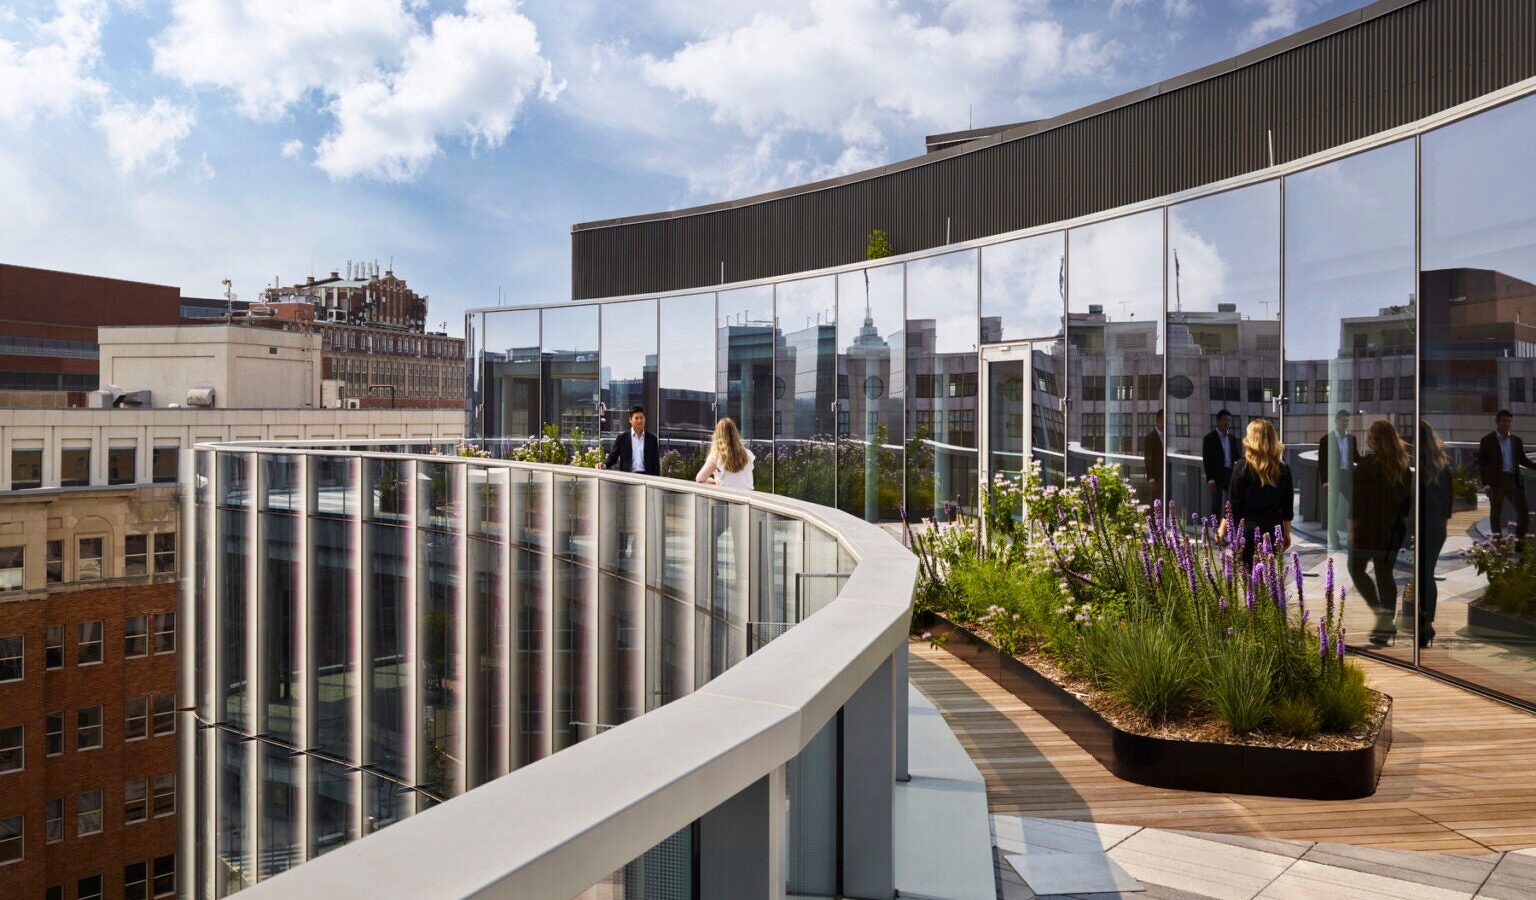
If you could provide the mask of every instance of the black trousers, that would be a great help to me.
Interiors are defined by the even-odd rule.
[[[1527,532],[1529,511],[1522,482],[1518,474],[1505,472],[1500,474],[1500,483],[1493,486],[1490,502],[1490,525],[1494,534],[1502,534],[1504,522],[1504,503],[1507,499],[1513,506],[1516,517],[1516,539],[1523,539]]]
[[[1348,554],[1348,569],[1358,594],[1377,614],[1378,622],[1377,630],[1392,630],[1391,620],[1396,608],[1397,590],[1393,571],[1399,550],[1351,549]],[[1374,567],[1374,578],[1371,572]]]
[[[1415,556],[1417,567],[1418,625],[1422,639],[1426,627],[1432,626],[1437,609],[1438,588],[1434,577],[1438,559],[1447,539],[1447,525],[1445,519],[1435,517],[1422,523],[1423,531]]]
[[[1220,518],[1225,515],[1225,505],[1228,495],[1227,485],[1218,480],[1217,484],[1213,487],[1207,483],[1207,491],[1210,497],[1210,513]],[[1230,471],[1226,482],[1230,483]]]

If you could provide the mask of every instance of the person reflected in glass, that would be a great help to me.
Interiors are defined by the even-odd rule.
[[[1435,574],[1438,559],[1447,539],[1448,523],[1453,511],[1453,497],[1451,471],[1444,444],[1426,420],[1419,423],[1419,474],[1420,531],[1416,551],[1417,587],[1417,641],[1421,648],[1430,646],[1435,634],[1433,625],[1436,611],[1438,589]]]
[[[1243,442],[1243,456],[1234,464],[1229,487],[1231,502],[1231,522],[1244,529],[1242,559],[1245,567],[1251,568],[1254,550],[1259,541],[1254,538],[1255,529],[1263,535],[1272,535],[1278,525],[1282,530],[1282,542],[1275,548],[1277,553],[1291,544],[1291,525],[1294,514],[1293,478],[1290,468],[1283,460],[1284,445],[1280,442],[1273,426],[1267,419],[1257,418],[1249,422]],[[1226,520],[1222,521],[1220,533],[1225,538]]]
[[[1242,457],[1242,449],[1237,436],[1230,433],[1232,415],[1227,409],[1220,409],[1216,415],[1216,427],[1204,437],[1202,449],[1203,469],[1210,495],[1211,513],[1219,516],[1224,515],[1228,489],[1231,483],[1234,463]]]
[[[1320,503],[1319,507],[1327,537],[1327,548],[1329,552],[1347,548],[1342,537],[1347,537],[1355,468],[1361,460],[1358,443],[1350,433],[1351,413],[1342,409],[1335,414],[1335,427],[1319,440],[1317,455]]]
[[[1495,430],[1482,438],[1478,453],[1480,476],[1484,491],[1490,502],[1490,529],[1494,535],[1501,535],[1505,524],[1504,505],[1506,501],[1513,505],[1516,516],[1516,539],[1522,542],[1527,532],[1529,512],[1520,471],[1521,467],[1536,468],[1536,464],[1525,454],[1522,438],[1511,433],[1513,417],[1509,410],[1505,409],[1496,413]]]
[[[753,470],[756,456],[745,446],[735,422],[730,418],[723,418],[718,421],[713,433],[709,453],[703,466],[697,474],[695,480],[701,483],[712,483],[718,486],[742,490],[754,490]]]
[[[1390,644],[1397,633],[1394,622],[1397,594],[1394,567],[1407,535],[1407,522],[1412,500],[1409,453],[1394,426],[1383,418],[1371,423],[1367,436],[1368,454],[1363,457],[1355,468],[1349,514],[1348,571],[1359,595],[1375,613],[1376,619],[1369,638],[1371,645],[1381,647]]]
[[[636,405],[631,408],[629,418],[630,430],[615,439],[605,459],[597,468],[657,476],[661,475],[659,451],[657,437],[646,430],[646,413],[642,406]]]
[[[1155,427],[1143,438],[1143,457],[1146,479],[1143,489],[1142,502],[1149,503],[1163,496],[1163,490],[1165,463],[1164,413],[1159,409],[1155,417]]]

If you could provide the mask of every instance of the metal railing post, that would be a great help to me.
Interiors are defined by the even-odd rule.
[[[842,896],[864,900],[886,900],[894,896],[894,827],[893,814],[895,771],[895,653],[891,654],[843,706],[842,777]]]
[[[786,767],[780,766],[702,817],[699,829],[699,888],[697,896],[702,900],[779,900],[785,897],[787,887],[786,858]]]
[[[909,713],[908,709],[909,647],[905,642],[897,648],[894,656],[895,664],[894,709],[893,713],[895,733],[895,780],[908,783],[911,779],[909,768],[908,743]]]

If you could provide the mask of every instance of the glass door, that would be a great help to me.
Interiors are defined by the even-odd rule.
[[[981,403],[982,419],[979,478],[983,492],[999,476],[1016,479],[1021,476],[1032,445],[1032,431],[1030,370],[1032,342],[984,346],[982,350],[982,380]]]

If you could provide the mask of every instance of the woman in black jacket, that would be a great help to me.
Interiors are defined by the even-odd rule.
[[[1419,433],[1420,529],[1415,555],[1417,574],[1417,640],[1420,648],[1430,646],[1435,634],[1434,624],[1438,594],[1435,573],[1439,557],[1447,538],[1447,527],[1453,505],[1451,471],[1443,443],[1427,421],[1420,421]]]
[[[1234,464],[1230,486],[1231,520],[1244,529],[1243,564],[1251,569],[1255,542],[1253,536],[1256,528],[1271,536],[1277,525],[1282,527],[1283,540],[1276,552],[1291,544],[1291,522],[1294,516],[1294,496],[1291,470],[1282,458],[1284,447],[1279,441],[1274,428],[1266,419],[1258,418],[1249,422],[1243,442],[1243,458]]]
[[[1379,418],[1370,427],[1367,438],[1369,453],[1356,467],[1350,511],[1348,569],[1360,597],[1376,612],[1376,621],[1370,636],[1370,643],[1379,647],[1388,645],[1397,633],[1394,621],[1397,596],[1394,568],[1399,553],[1405,541],[1412,496],[1409,453],[1392,423]]]

